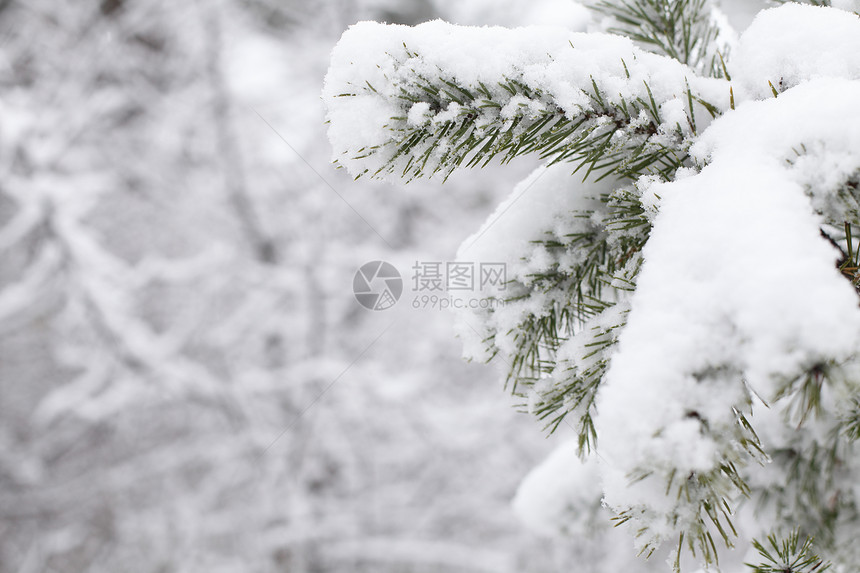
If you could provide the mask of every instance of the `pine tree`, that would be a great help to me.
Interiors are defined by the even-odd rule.
[[[856,237],[860,223],[860,116],[860,18],[845,9],[789,3],[762,13],[735,46],[715,6],[707,0],[601,0],[593,4],[612,34],[575,34],[560,30],[458,28],[437,21],[412,28],[365,23],[350,28],[335,50],[324,90],[336,163],[354,175],[386,179],[446,178],[455,170],[536,153],[545,162],[461,249],[460,257],[507,257],[509,268],[503,306],[462,314],[468,356],[506,363],[508,386],[552,432],[564,425],[576,431],[580,457],[598,456],[609,520],[628,526],[646,557],[668,543],[675,570],[687,563],[711,567],[734,547],[755,571],[822,572],[832,562],[839,571],[856,570],[860,529],[857,441],[860,436],[860,382],[856,350],[860,341],[860,248]],[[522,224],[497,224],[505,216]]]

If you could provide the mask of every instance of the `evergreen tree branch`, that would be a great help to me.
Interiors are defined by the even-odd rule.
[[[501,334],[492,329],[486,343],[492,356],[500,352],[498,337],[510,339],[503,347],[514,347],[506,356],[509,366],[506,383],[513,393],[527,400],[527,409],[545,423],[551,434],[570,414],[574,414],[581,454],[591,450],[597,442],[593,424],[594,400],[619,334],[626,322],[627,304],[619,305],[634,288],[636,276],[642,261],[640,252],[650,233],[650,222],[635,192],[627,187],[601,196],[596,210],[572,213],[570,217],[579,222],[577,231],[561,237],[551,235],[535,242],[557,261],[547,268],[524,277],[515,277],[509,286],[513,294],[506,299],[506,313],[517,303],[529,310],[515,327]]]
[[[762,561],[758,564],[745,564],[756,573],[820,573],[829,569],[831,565],[816,554],[813,547],[813,539],[808,537],[801,543],[798,530],[794,530],[783,539],[772,533],[767,538],[767,545],[757,540],[752,540],[753,547],[758,551]]]
[[[656,174],[667,180],[686,160],[684,140],[691,132],[683,125],[674,126],[666,133],[662,115],[648,85],[644,84],[647,97],[631,99],[607,97],[595,80],[586,92],[590,102],[581,109],[569,112],[558,105],[541,88],[531,88],[519,78],[504,77],[493,89],[484,84],[459,87],[442,73],[437,79],[416,76],[413,83],[398,85],[404,115],[393,117],[387,126],[393,137],[385,145],[391,153],[384,165],[369,175],[395,174],[409,181],[417,177],[440,174],[446,178],[458,167],[484,167],[497,156],[503,164],[523,155],[534,153],[550,164],[565,161],[576,163],[574,173],[583,169],[585,178],[595,171],[602,177],[609,175],[634,179],[643,174]],[[375,148],[364,153],[376,153]]]
[[[842,422],[841,432],[849,442],[855,442],[860,440],[860,396],[855,396],[850,400],[850,404],[848,410],[844,416]]]
[[[708,73],[715,77],[726,77],[724,58],[726,49],[719,46],[718,40],[720,29],[711,14],[712,8],[710,0],[600,0],[589,7],[612,18],[614,23],[608,31],[629,37],[637,42],[644,48],[673,58],[702,73]]]
[[[723,108],[709,100],[728,91],[724,82],[700,78],[687,66],[643,52],[616,37],[575,35],[560,48],[568,52],[556,56],[531,54],[521,62],[489,62],[495,74],[457,73],[443,68],[418,28],[388,31],[401,42],[389,50],[375,71],[362,74],[352,70],[327,78],[326,94],[331,116],[340,110],[353,117],[367,109],[386,110],[389,116],[380,133],[379,126],[357,146],[340,146],[338,160],[355,175],[378,178],[397,177],[407,182],[416,178],[437,175],[446,178],[457,168],[484,166],[495,158],[504,163],[525,154],[536,154],[548,163],[571,162],[584,177],[633,179],[650,174],[666,180],[687,163],[687,150],[701,120],[719,115]],[[561,85],[545,82],[548,67],[561,71],[563,65],[584,65],[598,42],[619,55],[611,67],[595,65],[593,75],[580,69]],[[350,42],[341,41],[342,49],[347,50]],[[332,120],[342,128],[347,122]],[[456,31],[458,27],[450,26],[445,31]],[[464,52],[465,59],[476,57]]]
[[[676,545],[674,571],[680,571],[680,556],[686,550],[707,565],[719,565],[719,554],[715,538],[728,548],[733,548],[738,534],[733,521],[733,506],[739,498],[749,498],[752,491],[742,470],[749,457],[764,462],[767,456],[759,439],[743,412],[733,408],[734,423],[728,427],[712,428],[694,411],[687,416],[702,423],[702,431],[710,436],[720,445],[720,462],[711,470],[679,473],[676,468],[643,469],[628,476],[631,484],[657,476],[666,480],[666,497],[675,501],[668,511],[657,511],[646,503],[619,510],[613,520],[617,526],[631,521],[636,523],[635,535],[642,555],[649,556],[666,540],[662,531],[668,530],[678,532]]]

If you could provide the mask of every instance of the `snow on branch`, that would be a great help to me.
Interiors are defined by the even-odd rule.
[[[715,47],[704,1],[632,0],[611,6],[677,6],[690,34],[656,36],[650,48],[685,47],[674,59],[640,50],[627,38],[546,28],[463,28],[436,21],[413,28],[364,23],[351,27],[335,49],[324,92],[336,160],[355,176],[414,179],[536,152],[547,164],[535,171],[460,249],[461,260],[504,261],[509,271],[502,306],[461,313],[460,331],[468,357],[487,360],[497,357],[508,366],[507,383],[552,430],[564,422],[577,433],[578,452],[599,451],[604,505],[637,536],[637,548],[649,555],[665,542],[675,544],[675,569],[679,571],[684,547],[704,566],[718,563],[718,542],[730,547],[745,535],[744,497],[772,510],[778,525],[794,522],[798,507],[826,524],[831,508],[807,484],[821,474],[822,455],[792,454],[793,470],[778,455],[814,444],[834,468],[842,442],[856,435],[860,334],[860,246],[855,237],[860,221],[860,56],[860,17],[834,8],[788,5],[761,13],[721,68],[721,79],[696,75],[715,70],[703,59]],[[856,488],[834,481],[847,506],[856,507]],[[773,497],[770,482],[803,474]],[[564,162],[573,162],[589,181],[572,180]]]
[[[759,99],[770,97],[813,78],[838,77],[845,79],[860,79],[860,19],[856,14],[842,10],[790,3],[761,13],[742,36],[728,70],[736,82],[734,95]],[[854,8],[860,11],[860,2]]]
[[[757,404],[784,408],[800,426],[820,408],[821,383],[826,382],[838,391],[842,380],[856,380],[860,325],[857,292],[836,268],[837,250],[821,236],[830,212],[814,212],[815,199],[835,205],[838,183],[860,172],[860,157],[855,153],[840,157],[839,150],[860,148],[860,119],[854,111],[860,98],[860,82],[826,79],[811,81],[766,101],[750,102],[715,121],[690,152],[709,164],[697,175],[653,186],[649,193],[660,198],[660,211],[643,254],[646,261],[638,278],[627,324],[598,396],[596,428],[602,444],[601,454],[611,463],[605,501],[622,516],[650,529],[641,541],[649,550],[679,529],[700,533],[694,549],[708,555],[708,527],[716,528],[729,545],[731,502],[749,494],[745,467],[763,452],[749,423]],[[835,186],[830,190],[819,177],[825,167]],[[661,501],[656,492],[677,492]],[[631,484],[628,477],[640,475],[642,479]],[[809,153],[795,155],[803,146]]]
[[[728,106],[728,88],[723,81],[700,78],[688,67],[672,59],[642,51],[626,38],[597,34],[581,34],[553,28],[469,28],[434,21],[413,28],[366,22],[350,27],[335,48],[323,94],[330,123],[329,136],[335,150],[335,160],[355,176],[412,178],[438,174],[445,177],[460,166],[484,166],[496,156],[504,162],[527,153],[536,153],[551,162],[577,162],[577,167],[632,178],[648,172],[667,178],[683,163],[685,142],[715,115]]]

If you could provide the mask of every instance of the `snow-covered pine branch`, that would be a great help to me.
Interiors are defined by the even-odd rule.
[[[468,28],[435,21],[411,28],[366,22],[351,27],[336,46],[324,91],[330,122],[329,136],[335,149],[336,160],[355,176],[411,178],[436,174],[446,176],[459,166],[485,166],[494,156],[506,161],[531,152],[550,162],[567,161],[592,171],[634,178],[650,172],[668,179],[683,163],[689,138],[729,104],[729,90],[724,81],[701,78],[682,63],[638,49],[628,39],[616,36],[573,33],[553,28]]]
[[[583,452],[591,447],[595,439],[592,419],[594,400],[616,340],[625,322],[629,300],[641,262],[641,251],[651,229],[649,216],[640,203],[637,188],[606,177],[599,182],[581,183],[577,177],[571,178],[569,165],[558,164],[538,170],[518,185],[479,231],[464,243],[457,256],[461,260],[506,261],[508,280],[504,290],[493,294],[505,300],[504,312],[489,309],[462,317],[461,336],[468,343],[464,353],[471,359],[486,360],[495,355],[508,367],[507,383],[513,392],[524,399],[529,410],[553,430],[564,421],[577,431]]]
[[[726,547],[802,524],[800,533],[815,537],[837,563],[852,564],[860,557],[850,540],[860,536],[860,492],[855,487],[860,461],[854,451],[860,395],[858,276],[860,246],[851,230],[860,226],[860,115],[860,19],[846,11],[792,4],[762,13],[740,39],[720,78],[704,78],[692,71],[711,72],[705,55],[718,53],[700,2],[606,2],[615,6],[680,5],[681,36],[671,36],[674,54],[658,41],[639,43],[681,58],[694,66],[637,49],[628,39],[544,29],[467,29],[435,23],[409,28],[362,24],[350,30],[335,50],[325,92],[336,159],[354,175],[409,179],[536,151],[548,163],[520,185],[458,253],[463,260],[506,261],[509,281],[505,307],[463,312],[461,330],[468,357],[506,361],[513,389],[529,399],[529,409],[555,428],[570,415],[583,452],[598,438],[604,504],[637,536],[637,546],[648,555],[666,542],[675,543],[672,562],[681,569],[685,547],[699,564],[713,565]],[[568,176],[583,167],[587,183]],[[690,48],[680,56],[678,41]]]

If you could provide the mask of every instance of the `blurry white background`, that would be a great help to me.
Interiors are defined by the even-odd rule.
[[[382,259],[397,265],[407,282],[416,261],[446,261],[535,164],[528,161],[455,174],[447,183],[415,182],[403,187],[353,180],[332,168],[320,93],[330,50],[349,24],[366,19],[411,24],[439,17],[467,25],[553,24],[584,31],[590,13],[571,0],[231,0],[180,2],[165,0],[0,0],[0,573],[69,572],[289,572],[494,573],[571,571],[578,561],[570,541],[539,539],[519,524],[509,504],[520,481],[567,434],[564,426],[548,441],[534,419],[516,412],[495,367],[462,363],[448,312],[413,309],[405,299],[392,311],[366,311],[352,297],[353,274],[366,261]],[[761,1],[726,0],[735,27],[744,28]]]
[[[464,24],[558,24],[581,30],[589,14],[571,1],[423,0],[222,0],[217,2],[6,0],[0,2],[0,426],[0,572],[466,572],[563,571],[573,562],[566,542],[537,539],[518,523],[509,505],[520,479],[553,448],[535,421],[514,411],[493,367],[463,364],[448,313],[400,306],[389,312],[367,312],[352,297],[352,274],[367,260],[388,259],[406,275],[416,261],[447,261],[533,163],[456,174],[447,184],[419,182],[404,188],[353,181],[331,167],[320,93],[330,51],[346,26],[363,18],[410,24],[438,17]]]

